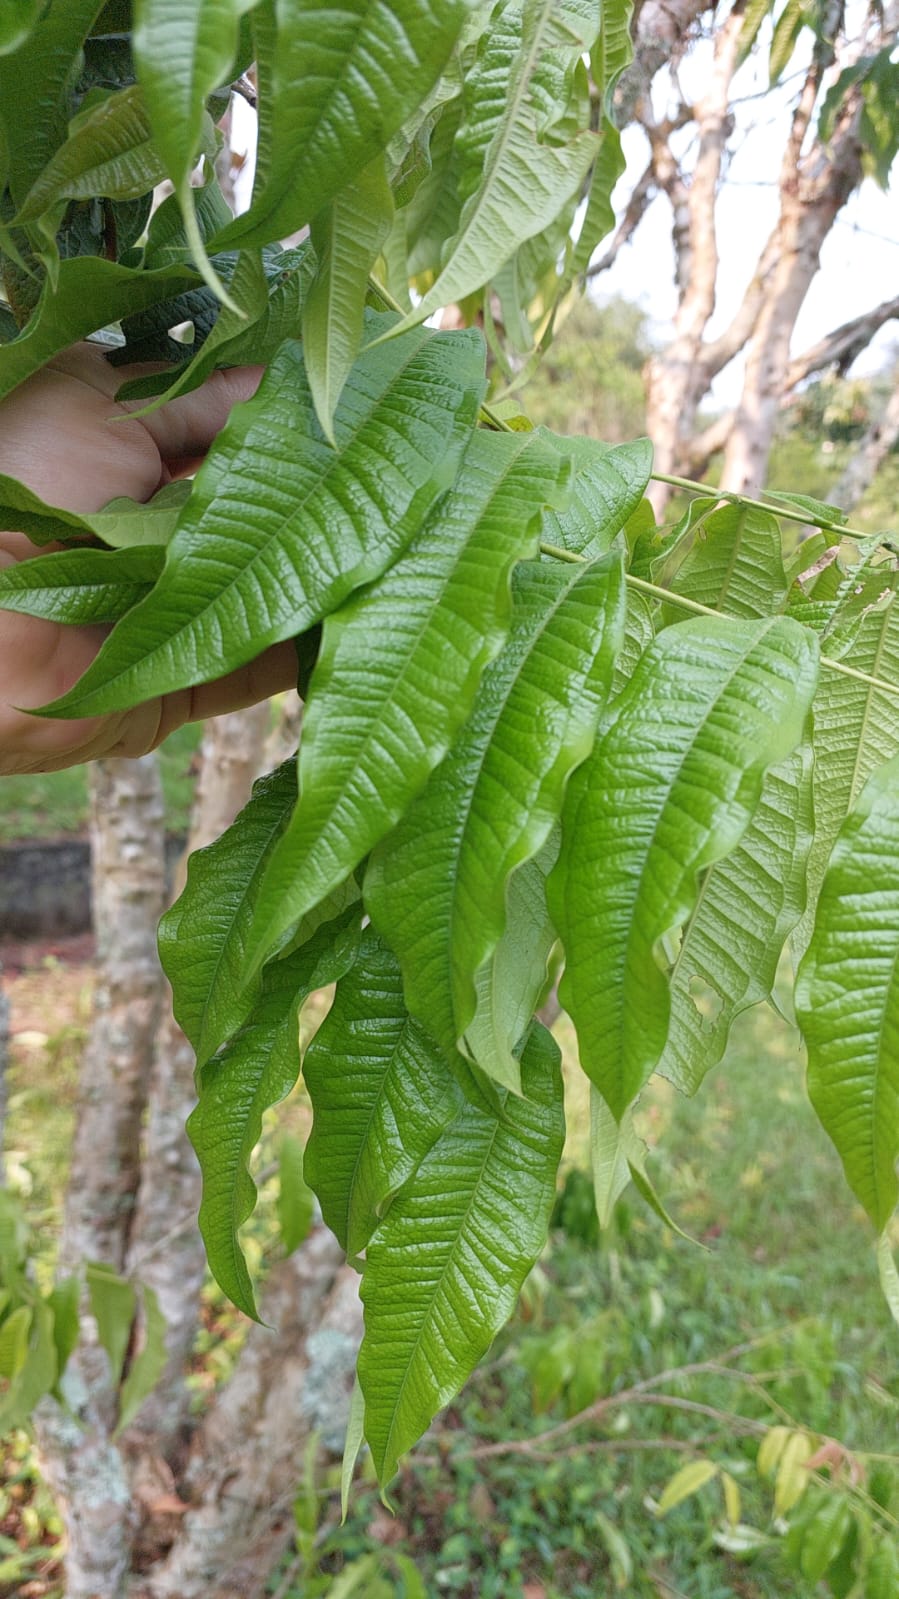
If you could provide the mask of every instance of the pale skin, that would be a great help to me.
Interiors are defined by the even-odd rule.
[[[233,405],[252,396],[262,375],[259,367],[218,372],[200,388],[137,420],[113,399],[125,378],[150,369],[111,367],[98,347],[84,344],[62,353],[0,403],[0,472],[21,480],[47,503],[76,512],[93,512],[120,495],[146,501],[163,484],[196,468],[224,424]],[[0,776],[52,770],[107,756],[138,756],[152,750],[179,725],[253,704],[296,683],[297,662],[292,642],[275,645],[254,661],[218,681],[180,690],[130,710],[83,720],[47,719],[26,714],[70,689],[92,661],[109,629],[67,626],[0,610]],[[19,531],[0,532],[0,569],[40,554],[37,548]]]

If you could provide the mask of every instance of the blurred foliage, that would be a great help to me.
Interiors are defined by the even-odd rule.
[[[643,433],[646,424],[642,369],[652,350],[646,315],[639,307],[620,297],[599,306],[589,298],[579,301],[558,332],[535,375],[517,392],[520,405],[533,421],[556,431],[589,435],[611,443],[623,442]]]

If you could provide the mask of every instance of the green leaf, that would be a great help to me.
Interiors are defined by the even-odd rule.
[[[428,0],[393,0],[389,7],[366,0],[348,0],[339,8],[307,0],[302,6],[280,1],[261,9],[278,22],[275,30],[268,24],[260,53],[260,182],[248,212],[227,227],[216,242],[217,248],[263,244],[299,231],[383,149],[433,87],[448,58],[469,10],[465,0],[448,0],[436,7]]]
[[[15,227],[36,220],[63,199],[89,199],[102,195],[115,200],[135,199],[149,191],[165,177],[165,167],[153,141],[142,90],[136,83],[107,97],[74,120],[67,142],[56,152],[29,191],[14,223]]]
[[[615,226],[615,213],[611,197],[617,182],[626,170],[626,163],[621,144],[621,135],[608,118],[604,118],[600,130],[601,140],[592,170],[585,214],[578,234],[571,265],[571,274],[575,277],[585,274],[596,248]]]
[[[737,848],[706,872],[671,974],[671,1012],[668,1038],[658,1069],[685,1093],[694,1094],[708,1072],[721,1060],[733,1020],[745,1009],[771,995],[783,946],[805,909],[807,891],[806,872],[814,834],[812,799],[813,754],[806,742],[785,761],[767,772],[756,811]]]
[[[25,42],[38,20],[44,8],[45,0],[8,0],[0,16],[0,56],[14,52]]]
[[[144,503],[123,499],[112,501],[98,513],[77,513],[61,508],[49,506],[26,486],[15,479],[0,474],[0,515],[5,525],[25,533],[36,546],[48,542],[86,542],[96,535],[109,544],[166,543],[182,506],[191,491],[189,482],[181,481],[166,485],[151,501]]]
[[[802,0],[786,0],[786,4],[777,21],[774,28],[769,58],[769,86],[773,88],[778,82],[791,59],[805,20]]]
[[[894,695],[829,669],[821,673],[813,705],[815,757],[813,795],[815,834],[807,869],[808,908],[792,941],[797,957],[804,951],[810,938],[816,898],[830,853],[843,822],[871,773],[899,752],[899,702]],[[893,574],[874,571],[845,581],[834,603],[797,609],[796,614],[818,628],[826,618],[821,637],[822,651],[839,658],[847,653],[851,667],[899,686],[899,606],[895,596]]]
[[[306,1052],[302,1073],[313,1104],[314,1122],[306,1152],[305,1175],[318,1196],[325,1221],[351,1256],[360,1254],[391,1201],[409,1179],[444,1128],[457,1114],[462,1097],[443,1057],[425,1031],[409,1017],[403,1001],[401,972],[393,954],[369,928],[364,934],[357,961],[338,986],[334,1004]]]
[[[456,235],[444,246],[442,267],[433,285],[400,325],[400,330],[467,295],[490,280],[526,240],[545,230],[576,194],[597,153],[598,137],[587,128],[560,140],[556,130],[566,107],[547,104],[541,92],[541,71],[554,66],[556,53],[563,53],[572,72],[599,32],[600,6],[593,0],[510,0],[493,19],[484,36],[480,59],[465,84],[466,110],[458,140],[465,153],[458,183],[465,198]]]
[[[148,225],[143,265],[148,269],[157,269],[167,266],[191,263],[191,247],[186,235],[180,206],[176,195],[171,193],[153,213]],[[231,220],[231,212],[215,177],[214,170],[210,165],[203,187],[195,191],[195,207],[197,223],[205,241]]]
[[[279,1155],[278,1216],[281,1241],[286,1256],[292,1254],[307,1237],[314,1219],[315,1197],[303,1174],[304,1152],[302,1142],[286,1133],[281,1139]]]
[[[469,332],[436,334],[419,330],[405,339],[363,351],[345,388],[335,420],[338,451],[327,444],[315,419],[299,345],[289,340],[276,355],[254,399],[235,408],[201,468],[178,531],[168,547],[166,567],[152,594],[121,622],[79,684],[47,713],[80,715],[130,705],[183,686],[210,680],[258,656],[264,646],[299,634],[336,608],[353,589],[378,576],[410,541],[437,495],[452,481],[483,395],[483,346],[479,336]]]
[[[154,1290],[146,1284],[141,1289],[143,1308],[143,1335],[140,1349],[130,1364],[119,1394],[119,1413],[115,1434],[120,1435],[135,1417],[165,1371],[167,1360],[165,1339],[167,1324]]]
[[[796,979],[796,1013],[807,1045],[809,1093],[817,1115],[840,1153],[848,1182],[879,1231],[885,1229],[899,1198],[896,1163],[899,1152],[899,821],[898,756],[872,775],[842,828],[821,887],[813,935]]]
[[[734,502],[720,507],[695,526],[692,540],[679,542],[673,563],[667,567],[667,586],[677,593],[719,611],[739,617],[767,617],[782,609],[789,586],[783,564],[780,528],[775,515]],[[666,619],[680,621],[684,612],[675,605],[665,606]]]
[[[545,518],[544,542],[590,558],[606,553],[642,499],[652,470],[652,447],[648,439],[642,439],[611,447],[587,438],[562,438],[539,428],[538,434],[547,438],[564,454],[572,459],[575,469],[573,492],[565,510],[548,513]]]
[[[470,709],[484,665],[495,654],[509,625],[509,571],[518,557],[535,552],[541,506],[559,499],[569,477],[564,459],[533,436],[480,433],[473,435],[454,486],[438,503],[402,558],[376,583],[326,620],[320,656],[310,686],[299,764],[300,803],[271,860],[258,899],[249,959],[257,963],[293,918],[304,914],[348,874],[402,815],[446,751]]]
[[[29,1312],[26,1306],[19,1307],[30,1317],[23,1362],[0,1400],[0,1428],[5,1436],[14,1428],[28,1426],[39,1401],[52,1390],[57,1379],[57,1364],[53,1333],[53,1314],[47,1303],[38,1298]],[[9,1320],[18,1315],[17,1310]]]
[[[413,1445],[439,1409],[455,1395],[513,1309],[522,1283],[545,1243],[564,1134],[559,1051],[548,1033],[537,1027],[521,1056],[525,1097],[508,1096],[501,1115],[494,1117],[465,1104],[456,1122],[440,1136],[393,1204],[369,1243],[361,1292],[365,1307],[365,1333],[357,1366],[365,1399],[365,1432],[381,1484],[392,1478],[399,1456]]]
[[[14,1380],[22,1369],[27,1358],[29,1334],[32,1322],[32,1306],[20,1303],[0,1324],[0,1376],[8,1382]]]
[[[611,555],[598,563],[579,565],[523,563],[513,579],[513,624],[508,644],[484,674],[471,719],[417,801],[372,857],[364,887],[365,901],[373,920],[398,954],[403,970],[407,1005],[448,1052],[453,1052],[476,1010],[475,973],[489,957],[504,931],[506,883],[512,871],[539,851],[558,816],[567,776],[589,752],[623,630],[624,598],[620,559]]]
[[[642,656],[625,691],[614,704],[591,757],[569,786],[563,818],[563,853],[549,883],[549,907],[566,949],[566,972],[560,992],[577,1030],[582,1067],[620,1119],[657,1065],[669,1030],[669,994],[662,940],[671,937],[689,917],[700,889],[699,874],[737,846],[758,804],[765,768],[785,758],[800,739],[816,679],[817,651],[815,637],[788,618],[756,622],[692,620],[664,630]]]
[[[89,1263],[86,1269],[86,1281],[91,1312],[96,1320],[99,1342],[108,1355],[112,1381],[117,1384],[121,1375],[132,1332],[137,1302],[135,1288],[109,1267],[102,1264]]]
[[[166,546],[170,540],[192,490],[190,479],[178,479],[163,486],[149,501],[140,502],[121,497],[108,502],[101,511],[83,516],[83,523],[107,545],[115,549],[136,549],[143,546]]]
[[[558,939],[546,907],[546,878],[557,858],[560,841],[558,829],[554,828],[538,855],[512,872],[506,888],[506,926],[489,959],[475,972],[476,1010],[465,1031],[462,1047],[477,1064],[502,1087],[521,1093],[520,1064],[516,1051],[547,988],[550,957]]]
[[[158,934],[160,959],[173,991],[173,1004],[176,1020],[193,1046],[200,1066],[247,1019],[260,984],[248,992],[242,979],[246,962],[246,933],[264,865],[289,818],[296,800],[296,762],[293,757],[254,784],[251,799],[217,841],[190,854],[185,887],[160,922]]]
[[[0,347],[0,399],[73,342],[121,318],[165,300],[198,282],[195,272],[186,267],[173,267],[151,272],[136,270],[94,256],[64,260],[60,264],[55,291],[46,281],[32,317],[16,339]]]
[[[706,1459],[699,1459],[690,1462],[678,1470],[668,1482],[660,1497],[657,1508],[657,1515],[664,1516],[677,1506],[696,1493],[718,1476],[719,1468],[713,1461]]]
[[[605,1231],[612,1223],[615,1207],[631,1180],[631,1163],[635,1156],[639,1157],[641,1143],[634,1129],[632,1114],[628,1111],[619,1122],[613,1115],[599,1091],[591,1083],[590,1090],[590,1156],[597,1215],[600,1228]]]
[[[53,1338],[56,1355],[57,1381],[64,1374],[68,1361],[77,1345],[80,1333],[80,1286],[77,1276],[74,1274],[55,1284],[47,1298],[47,1303],[53,1317]]]
[[[370,271],[387,236],[393,216],[393,201],[382,156],[362,170],[311,223],[311,238],[317,258],[316,272],[303,306],[302,331],[307,374],[319,421],[328,440],[334,443],[332,424],[337,403],[362,341],[364,311]]]
[[[188,1120],[188,1131],[203,1173],[203,1194],[199,1219],[211,1271],[223,1290],[246,1315],[258,1320],[251,1281],[237,1232],[253,1211],[257,1192],[247,1164],[260,1135],[264,1111],[285,1097],[299,1077],[298,1013],[302,1001],[314,990],[338,979],[353,961],[354,939],[346,940],[346,927],[339,920],[320,929],[304,947],[265,968],[261,995],[249,1022],[223,1050],[199,1070],[199,1102]]]
[[[59,0],[47,7],[18,50],[0,56],[0,149],[5,143],[8,172],[6,178],[15,205],[19,205],[57,147],[65,141],[68,110],[66,92],[80,48],[101,6],[102,0]]]
[[[148,592],[162,568],[164,553],[161,549],[148,547],[119,551],[107,551],[92,549],[68,550],[45,554],[0,570],[0,609],[72,624],[94,624],[115,622]]]

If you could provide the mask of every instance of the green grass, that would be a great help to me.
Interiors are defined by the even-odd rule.
[[[57,772],[5,778],[0,785],[0,845],[22,840],[48,839],[84,834],[88,819],[88,784],[86,767],[80,766]],[[192,763],[202,736],[202,724],[190,724],[177,730],[159,749],[168,830],[174,833],[187,832],[194,785]]]

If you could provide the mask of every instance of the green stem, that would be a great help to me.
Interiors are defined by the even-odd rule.
[[[719,488],[690,479],[662,473],[651,473],[652,479],[696,494],[708,495],[767,512],[780,518],[815,527],[824,532],[831,532],[840,536],[863,540],[870,539],[872,535],[861,530],[820,519],[810,512],[791,509],[776,502],[776,495],[770,495],[768,501],[752,498],[738,492]]]

